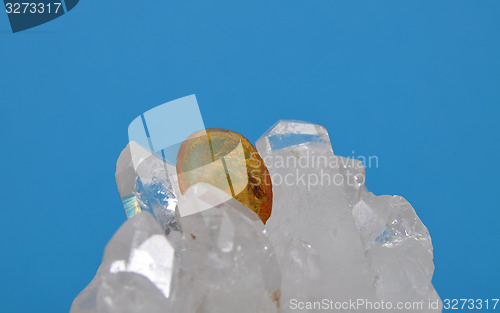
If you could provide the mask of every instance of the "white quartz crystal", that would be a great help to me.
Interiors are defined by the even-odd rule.
[[[74,301],[70,313],[130,313],[134,312],[213,313],[269,313],[334,311],[349,312],[442,312],[442,303],[431,282],[434,270],[433,249],[429,232],[408,202],[400,196],[376,196],[365,189],[365,169],[361,161],[334,155],[328,133],[322,126],[298,121],[279,121],[259,139],[256,146],[269,171],[273,185],[273,203],[272,214],[265,226],[256,214],[223,191],[204,183],[193,185],[181,196],[175,178],[175,167],[133,142],[123,151],[117,163],[116,180],[129,220],[119,229],[106,248],[102,263],[95,277]],[[400,304],[412,307],[397,309]]]
[[[353,208],[352,212],[357,226],[360,232],[368,261],[373,272],[376,291],[378,298],[394,303],[401,302],[422,302],[422,308],[418,312],[440,312],[442,308],[442,303],[431,282],[434,270],[433,257],[433,248],[429,232],[417,215],[412,206],[403,197],[386,195],[378,196],[366,191],[364,185],[366,176],[363,164],[358,160],[340,157],[339,167],[347,183],[351,178],[354,184],[344,184],[344,192],[349,202]],[[399,310],[404,312],[409,310]]]
[[[152,153],[135,142],[131,141],[121,153],[116,165],[116,172],[115,177],[124,208],[126,213],[129,218],[141,211],[146,211],[150,213],[157,219],[164,230],[171,240],[177,241],[180,236],[178,224],[176,223],[175,212],[178,192],[176,182],[171,182],[171,178],[176,176],[168,174],[175,171],[175,167],[163,160],[161,156]]]
[[[179,276],[176,286],[179,297],[175,299],[177,312],[198,312],[202,313],[233,312],[249,313],[260,312],[278,312],[280,298],[281,274],[271,245],[265,234],[264,225],[256,213],[245,207],[238,201],[232,198],[224,202],[228,198],[226,193],[208,184],[198,183],[187,190],[179,204],[180,209],[192,206],[188,212],[198,212],[186,215],[179,219],[183,233],[183,248],[179,256]],[[215,208],[210,204],[218,204]]]
[[[264,226],[257,214],[245,207],[236,199],[227,199],[226,193],[210,185],[200,183],[188,188],[180,203],[180,208],[184,208],[191,212],[178,220],[183,230],[182,241],[175,251],[156,220],[147,212],[139,212],[122,226],[107,246],[102,263],[95,278],[74,301],[71,313],[82,313],[93,312],[97,313],[168,312],[195,312],[204,313],[233,312],[252,313],[256,312],[269,313],[278,312],[280,301],[281,274],[271,245],[265,234]],[[209,206],[215,202],[218,206]]]
[[[290,307],[289,302],[300,294],[306,300],[312,301],[333,298],[340,302],[358,298],[376,301],[376,293],[368,261],[365,256],[361,236],[355,224],[348,201],[344,195],[343,185],[335,187],[335,181],[343,178],[338,167],[333,166],[336,160],[333,154],[327,132],[322,126],[305,123],[281,121],[277,124],[257,142],[257,148],[268,168],[272,179],[274,200],[272,214],[266,225],[269,237],[275,247],[290,247],[286,249],[279,249],[278,260],[281,266],[293,262],[295,266],[294,270],[288,269],[288,275],[283,275],[283,285],[282,290],[284,307]],[[300,284],[287,284],[288,280],[293,281],[298,277],[312,287],[304,290]],[[308,258],[314,260],[306,270],[300,258]],[[302,134],[301,129],[307,130],[307,137]],[[291,128],[295,133],[288,133]],[[294,259],[295,254],[300,259]]]
[[[441,302],[431,282],[434,269],[431,238],[429,234],[411,206],[404,198],[396,196],[376,196],[365,190],[365,169],[361,161],[342,157],[334,156],[326,130],[318,125],[295,121],[280,121],[267,132],[257,143],[258,150],[268,167],[273,183],[274,201],[272,214],[266,225],[269,236],[276,248],[279,263],[283,273],[282,301],[300,298],[310,301],[326,298],[342,301],[363,299],[367,302],[389,302],[395,307],[399,302],[410,303],[421,303],[421,307],[397,310],[393,307],[390,312],[441,312]],[[309,282],[313,287],[304,289],[301,285],[285,284],[290,280],[297,280],[299,275],[302,282]],[[365,305],[356,311],[375,311]],[[309,264],[307,273],[302,276],[296,273],[304,273],[304,264]],[[316,262],[303,262],[307,255]],[[294,261],[299,254],[303,260]],[[303,249],[304,242],[308,248],[306,253]],[[321,273],[318,278],[315,272]],[[320,286],[318,291],[314,286]]]
[[[147,212],[140,212],[130,219],[118,230],[106,247],[101,265],[94,279],[76,298],[71,308],[71,313],[104,313],[119,312],[123,313],[142,312],[165,312],[169,307],[168,297],[170,297],[174,257],[174,249],[165,236],[160,226],[154,218]]]
[[[423,308],[429,308],[429,302],[438,300],[441,306],[439,298],[431,283],[434,268],[433,259],[433,248],[428,230],[419,219],[411,205],[404,198],[397,196],[378,196],[368,193],[362,197],[361,201],[356,204],[353,211],[356,223],[362,235],[367,257],[375,274],[375,285],[379,298],[389,301],[424,301]],[[420,310],[425,313],[433,310]]]

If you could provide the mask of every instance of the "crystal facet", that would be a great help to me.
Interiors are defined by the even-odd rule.
[[[125,223],[116,233],[106,247],[102,263],[94,279],[80,294],[75,300],[71,308],[71,313],[90,313],[119,312],[123,313],[142,312],[164,312],[168,309],[170,304],[167,300],[170,296],[173,271],[174,249],[165,236],[160,226],[148,212],[140,212]]]
[[[429,308],[429,301],[438,300],[441,307],[441,302],[431,282],[434,269],[433,258],[433,249],[429,232],[418,217],[412,207],[403,197],[386,195],[378,196],[369,193],[362,196],[362,200],[353,207],[353,216],[362,236],[367,256],[375,275],[375,285],[379,298],[389,301],[425,301],[423,308]]]
[[[272,187],[267,168],[254,146],[244,137],[238,133],[222,129],[208,129],[193,134],[182,143],[177,156],[177,172],[180,190],[183,194],[187,188],[199,182],[209,183],[224,191],[258,214],[265,224],[271,214],[272,202]]]
[[[120,155],[117,163],[116,180],[124,208],[129,218],[141,211],[147,211],[153,215],[160,223],[167,234],[173,232],[179,231],[175,216],[175,210],[177,203],[177,197],[174,188],[175,184],[172,184],[169,177],[167,167],[174,167],[163,161],[159,156],[151,153],[134,142],[130,142]]]

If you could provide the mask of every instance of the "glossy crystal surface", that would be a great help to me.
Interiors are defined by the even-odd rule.
[[[129,219],[139,212],[146,211],[153,215],[160,223],[167,234],[174,232],[179,230],[175,217],[175,211],[177,203],[177,198],[175,188],[175,184],[172,183],[168,174],[168,167],[174,167],[167,163],[159,156],[151,153],[141,146],[132,141],[126,147],[121,153],[116,166],[116,173],[115,177],[125,211]]]
[[[199,182],[208,183],[224,191],[258,214],[264,224],[271,215],[272,203],[272,187],[268,170],[256,149],[246,138],[235,132],[222,129],[208,129],[193,134],[182,143],[177,156],[177,172],[180,192],[184,193],[189,187]]]
[[[169,298],[171,298],[174,261],[175,250],[165,236],[160,226],[148,212],[140,212],[125,223],[115,234],[106,247],[101,265],[92,281],[78,296],[74,301],[70,313],[97,313],[114,312],[119,313],[146,312],[157,313],[168,311],[171,305]]]

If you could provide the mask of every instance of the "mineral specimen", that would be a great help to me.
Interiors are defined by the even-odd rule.
[[[222,129],[209,129],[192,134],[182,144],[177,155],[177,172],[180,191],[184,193],[187,188],[199,182],[203,182],[211,184],[231,195],[247,207],[256,212],[265,224],[271,214],[272,202],[272,187],[267,168],[253,145],[244,137],[238,133]]]
[[[117,162],[117,184],[129,219],[115,235],[106,248],[103,261],[94,279],[73,302],[71,313],[193,312],[204,313],[233,313],[316,312],[327,303],[330,310],[357,312],[441,312],[442,304],[431,282],[434,269],[432,242],[428,231],[405,198],[395,196],[376,196],[365,189],[365,169],[360,161],[334,155],[328,133],[322,126],[298,121],[280,121],[262,136],[256,144],[258,151],[242,136],[228,131],[214,129],[194,135],[182,144],[176,167],[131,141]],[[261,208],[273,200],[272,214],[264,226]],[[267,175],[257,176],[249,170],[258,168]],[[274,194],[268,193],[266,179],[271,180]],[[365,305],[344,307],[345,303],[361,303]],[[412,308],[396,306],[401,303],[413,304]],[[179,175],[170,175],[177,170]]]

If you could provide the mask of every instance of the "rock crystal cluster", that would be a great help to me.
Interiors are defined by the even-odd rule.
[[[334,155],[327,131],[322,126],[298,121],[279,121],[258,140],[255,148],[244,140],[228,146],[234,135],[225,142],[223,130],[216,130],[217,134],[207,131],[209,153],[203,156],[199,146],[184,146],[175,165],[131,141],[118,159],[116,179],[128,219],[116,233],[106,247],[101,265],[95,277],[73,302],[70,313],[127,313],[131,312],[220,313],[316,312],[321,311],[358,312],[441,312],[442,303],[431,282],[434,269],[432,244],[429,233],[410,204],[401,196],[376,196],[365,189],[365,169],[360,161]],[[220,142],[210,141],[210,135],[222,138]],[[264,205],[265,219],[259,212]]]

